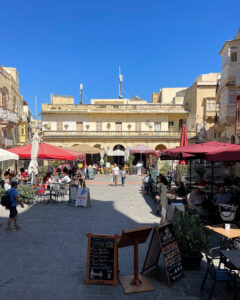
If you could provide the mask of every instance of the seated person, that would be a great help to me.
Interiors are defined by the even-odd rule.
[[[175,191],[177,196],[181,197],[185,197],[186,195],[186,190],[184,186],[184,184],[182,181],[179,183],[179,187],[175,190],[177,191]]]
[[[62,182],[60,183],[70,183],[71,181],[70,176],[69,178],[68,173],[63,172],[63,177],[60,181]]]
[[[219,193],[215,195],[214,194],[213,200],[213,204],[216,206],[220,204],[228,204],[230,201],[232,197],[231,193],[226,192],[226,190],[224,186],[220,186],[219,191]]]
[[[60,172],[56,171],[54,177],[55,182],[58,182],[59,180],[59,173]]]
[[[28,178],[28,173],[23,169],[25,168],[21,168],[20,170],[21,174],[21,177],[24,178]]]
[[[48,179],[48,184],[56,183],[56,181],[53,175],[54,174],[50,174],[49,178]]]
[[[4,190],[7,191],[11,188],[10,181],[7,177],[5,180],[4,186]]]
[[[187,195],[188,208],[196,211],[194,212],[197,212],[197,207],[201,206],[203,201],[203,198],[200,192],[200,189],[196,187]]]

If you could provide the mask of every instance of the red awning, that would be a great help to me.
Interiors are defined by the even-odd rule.
[[[71,150],[54,146],[46,143],[39,143],[39,147],[38,156],[39,159],[52,160],[75,160],[79,159],[81,160],[85,158],[85,154],[84,154]],[[31,150],[32,146],[31,144],[23,146],[12,148],[7,150],[13,153],[18,154],[20,159],[31,159]]]
[[[206,159],[210,161],[240,161],[240,145],[212,141],[210,142],[202,143],[198,144],[194,144],[184,147],[179,147],[170,149],[162,150],[160,154],[162,158],[176,159],[187,158],[201,158]]]

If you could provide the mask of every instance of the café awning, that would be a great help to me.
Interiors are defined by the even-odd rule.
[[[44,143],[39,143],[38,158],[38,159],[53,160],[81,160],[85,158],[85,154],[81,153],[71,150],[54,146],[50,144]],[[20,159],[25,160],[31,159],[31,156],[32,144],[27,145],[23,146],[7,149],[12,153],[14,153],[18,155]]]
[[[108,151],[107,156],[125,156],[125,151],[123,151],[119,149],[118,149],[114,151]]]
[[[9,151],[2,149],[0,149],[0,160],[1,162],[11,160],[19,160],[19,156],[16,154],[12,153]]]

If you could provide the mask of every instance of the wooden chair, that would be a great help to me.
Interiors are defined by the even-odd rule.
[[[206,255],[207,261],[207,269],[205,274],[203,280],[201,287],[201,290],[203,290],[206,282],[207,277],[209,274],[212,280],[213,280],[213,284],[211,288],[210,293],[208,297],[208,299],[211,299],[212,296],[217,282],[226,282],[226,284],[233,283],[234,283],[234,299],[237,299],[237,288],[236,273],[230,270],[223,269],[217,268],[214,266],[213,259],[209,256]]]

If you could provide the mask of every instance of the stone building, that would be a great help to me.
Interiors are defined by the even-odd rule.
[[[239,137],[235,134],[236,116],[236,98],[240,91],[240,31],[233,40],[226,41],[223,46],[219,54],[222,56],[222,66],[221,77],[217,92],[217,99],[220,108],[219,113],[219,117],[218,122],[214,129],[214,131],[212,130],[209,135],[213,136],[220,141],[227,142],[236,143],[240,143]]]
[[[124,150],[128,147],[132,148],[139,144],[143,144],[151,148],[156,150],[178,146],[180,138],[182,124],[186,123],[187,117],[189,112],[180,100],[174,100],[174,97],[164,98],[162,102],[154,101],[150,103],[137,97],[130,99],[91,99],[91,104],[74,104],[74,98],[70,96],[65,96],[51,95],[51,104],[42,104],[42,121],[43,141],[49,143],[59,146],[70,147],[74,145],[86,143],[92,146],[102,147],[107,151]],[[194,137],[196,133],[195,130],[188,132],[189,138]]]
[[[19,141],[19,127],[22,120],[22,116],[23,100],[19,90],[19,77],[18,72],[16,68],[0,67],[0,148],[9,148],[15,146]]]
[[[20,145],[24,145],[32,142],[32,132],[31,117],[31,113],[28,105],[26,101],[23,101],[22,117],[22,121],[19,127],[19,143]]]

